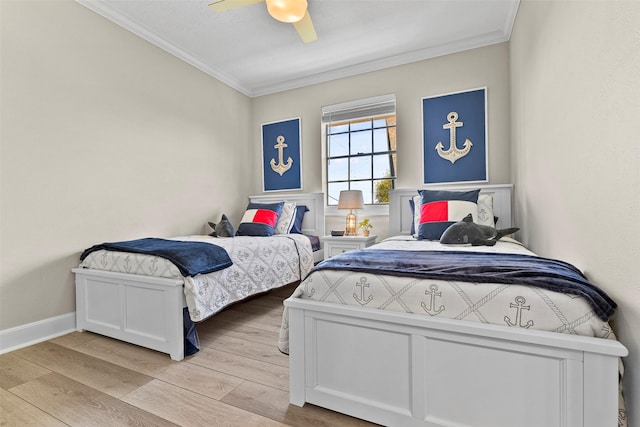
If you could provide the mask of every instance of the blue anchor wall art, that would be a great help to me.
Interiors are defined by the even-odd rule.
[[[423,138],[423,174],[425,184],[464,182],[488,182],[487,139],[486,112],[486,88],[431,97],[422,98]]]
[[[301,136],[300,117],[281,121],[262,124],[262,148],[263,170],[263,191],[277,191],[302,189],[301,174]]]
[[[450,112],[447,117],[448,123],[443,125],[443,128],[449,129],[450,137],[449,148],[445,151],[443,144],[439,141],[435,148],[439,156],[450,161],[453,165],[456,160],[467,155],[473,145],[472,141],[467,138],[464,143],[464,148],[458,150],[456,136],[456,128],[463,126],[463,122],[458,122],[458,112]]]
[[[290,169],[293,164],[293,159],[289,156],[286,163],[283,162],[284,157],[283,153],[284,149],[289,146],[283,142],[285,142],[285,136],[279,135],[276,139],[278,143],[274,146],[278,151],[278,158],[279,160],[277,164],[276,161],[273,157],[270,161],[270,165],[273,171],[277,172],[281,176]]]

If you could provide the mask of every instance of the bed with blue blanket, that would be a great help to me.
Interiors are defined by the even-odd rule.
[[[290,356],[290,402],[297,405],[312,403],[386,426],[546,426],[615,426],[624,424],[624,402],[619,392],[620,359],[628,352],[616,339],[609,322],[617,304],[569,263],[539,257],[512,238],[503,238],[494,246],[451,246],[432,240],[417,240],[409,231],[415,215],[408,208],[415,191],[393,190],[390,195],[391,231],[398,234],[366,249],[343,253],[318,264],[285,302],[279,349]],[[483,186],[481,194],[490,195],[491,215],[503,218],[504,228],[510,227],[511,186]]]
[[[301,193],[257,196],[250,197],[250,203],[270,204],[277,200],[306,207],[300,226],[301,233],[286,232],[269,236],[254,236],[214,237],[207,235],[195,235],[170,238],[145,238],[102,243],[89,247],[81,254],[79,267],[72,270],[76,276],[76,322],[78,331],[86,330],[170,354],[174,360],[180,360],[196,351],[198,347],[196,325],[234,303],[254,295],[298,281],[308,273],[317,258],[310,236],[324,236],[323,194],[319,193]]]

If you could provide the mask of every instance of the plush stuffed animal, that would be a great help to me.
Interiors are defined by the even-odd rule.
[[[233,226],[225,214],[222,214],[222,217],[219,223],[216,224],[208,221],[209,226],[215,230],[208,235],[215,237],[232,237],[236,234]]]
[[[440,243],[447,244],[470,244],[473,246],[487,245],[485,246],[494,246],[498,240],[507,235],[517,232],[520,228],[511,228],[499,230],[493,227],[481,225],[474,223],[470,213],[461,221],[454,223],[445,230],[441,236]]]

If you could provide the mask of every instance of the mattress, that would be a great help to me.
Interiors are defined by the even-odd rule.
[[[588,303],[580,297],[529,286],[488,283],[475,283],[403,277],[337,270],[321,270],[314,272],[297,287],[292,296],[323,302],[418,314],[428,316],[494,324],[509,327],[540,330],[594,337],[616,339],[608,322],[599,318]],[[536,256],[535,254],[513,239],[503,238],[494,246],[459,246],[443,245],[436,241],[417,240],[409,236],[399,236],[387,239],[371,247],[376,249],[445,251],[458,250],[491,253],[510,253]],[[280,351],[288,353],[288,320],[285,312],[279,343]]]
[[[207,236],[185,236],[172,238],[172,240],[195,241],[215,244],[226,249],[233,262],[231,267],[208,274],[202,274],[191,277],[183,277],[177,267],[166,259],[154,256],[122,252],[101,250],[89,254],[81,263],[79,267],[140,275],[183,279],[185,298],[190,318],[195,322],[204,320],[230,304],[250,296],[300,280],[305,277],[313,266],[313,257],[311,244],[308,237],[298,234],[284,234],[268,237],[237,236],[232,238],[218,238]]]

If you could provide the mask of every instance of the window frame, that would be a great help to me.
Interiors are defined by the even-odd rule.
[[[395,158],[395,166],[394,189],[398,178],[397,161],[397,120],[395,95],[391,94],[333,105],[322,108],[321,132],[322,150],[322,185],[325,196],[325,214],[342,216],[345,212],[337,210],[337,205],[328,205],[328,184],[329,136],[328,131],[330,123],[336,123],[372,119],[377,117],[395,115],[395,123],[391,126],[385,121],[385,127],[375,127],[373,121],[369,130],[384,129],[388,132],[390,128],[396,128],[396,145],[395,150],[388,150],[384,152],[374,152],[374,138],[372,133],[371,145],[372,151],[364,154],[351,154],[350,152],[343,156],[336,156],[336,158],[344,158],[349,159],[357,157],[368,157],[372,159],[372,172],[371,177],[361,181],[371,182],[372,188],[376,181],[381,180],[373,177],[373,160],[376,154],[393,154]],[[360,214],[369,216],[388,215],[390,205],[386,204],[365,204],[365,209],[359,210]],[[344,182],[356,182],[360,180],[351,180],[349,175]],[[353,132],[350,128],[345,133],[350,134]]]

